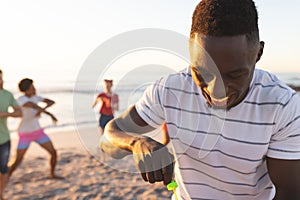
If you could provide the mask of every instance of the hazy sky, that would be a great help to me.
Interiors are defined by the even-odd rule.
[[[36,78],[41,77],[51,78],[71,79],[75,78],[79,69],[89,54],[104,41],[118,34],[138,28],[163,28],[178,32],[187,36],[189,35],[192,13],[199,0],[80,0],[0,0],[0,20],[1,34],[0,41],[0,66],[5,72],[7,77],[19,80],[25,76]],[[275,72],[300,72],[300,59],[298,47],[300,43],[300,0],[255,0],[259,14],[259,23],[261,34],[261,39],[266,42],[264,56],[257,66]]]

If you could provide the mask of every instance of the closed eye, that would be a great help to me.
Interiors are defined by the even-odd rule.
[[[234,79],[241,78],[245,76],[248,76],[249,72],[247,71],[235,71],[237,72],[232,72],[228,74],[229,77]]]
[[[192,67],[192,69],[197,75],[197,77],[201,78],[200,80],[205,82],[207,83],[213,80],[214,79],[214,75],[213,74],[209,72],[204,69],[200,69],[202,68],[199,66],[195,67]]]

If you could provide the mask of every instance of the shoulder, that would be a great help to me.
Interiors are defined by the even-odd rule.
[[[34,101],[38,101],[36,102],[41,101],[42,101],[45,99],[41,96],[36,95],[30,98],[34,99],[32,100]]]
[[[17,99],[17,101],[27,100],[29,98],[27,96],[23,95],[21,97],[20,95]]]
[[[1,91],[1,99],[2,99],[5,100],[3,99],[7,100],[11,102],[15,102],[15,100],[14,95],[9,91],[4,89],[2,90]]]
[[[253,82],[252,80],[251,88],[250,92],[251,94],[250,98],[257,97],[258,97],[265,100],[272,100],[277,102],[286,103],[291,97],[295,96],[296,92],[283,82],[275,75],[266,71],[258,69],[256,69],[254,73]]]
[[[13,96],[13,94],[9,91],[5,89],[2,90],[2,91],[4,95],[9,96]]]
[[[29,98],[27,96],[23,95],[21,97],[20,95],[17,99],[18,104],[22,106],[24,104],[29,101]]]
[[[192,82],[192,76],[189,67],[186,68],[178,72],[173,73],[159,79],[156,83],[157,84],[168,87],[181,87],[181,86],[186,84]]]
[[[193,93],[198,92],[198,91],[197,87],[192,78],[190,67],[188,67],[178,72],[168,75],[169,76],[164,77],[157,82],[157,87],[159,87],[166,90],[167,91],[185,91],[189,93]]]
[[[184,81],[184,82],[188,80],[192,80],[192,77],[190,67],[188,67],[178,72],[168,75],[167,78],[168,82],[173,83],[177,81],[181,81],[180,82]]]
[[[99,93],[97,97],[103,97],[107,95],[104,93]]]

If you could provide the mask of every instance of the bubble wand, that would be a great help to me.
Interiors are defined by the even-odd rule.
[[[178,195],[177,197],[176,188],[178,187],[178,183],[177,185],[176,181],[172,180],[174,181],[171,181],[167,186],[167,188],[169,191],[172,190],[175,197],[175,200],[178,200]]]

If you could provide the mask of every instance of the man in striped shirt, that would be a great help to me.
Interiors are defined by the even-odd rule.
[[[202,0],[195,9],[190,37],[190,43],[191,65],[186,69],[178,73],[170,75],[158,81],[146,90],[142,98],[122,115],[109,123],[105,130],[105,137],[101,143],[102,149],[113,157],[118,158],[133,154],[136,165],[144,180],[152,183],[162,181],[167,185],[174,177],[179,184],[177,192],[180,199],[239,199],[243,200],[254,199],[300,199],[300,98],[295,92],[271,74],[254,68],[263,53],[264,43],[259,39],[258,20],[257,10],[252,0]],[[160,126],[166,122],[174,154],[171,154],[167,147],[148,137],[139,135]],[[176,163],[173,169],[173,159]],[[175,169],[175,177],[172,176]]]

